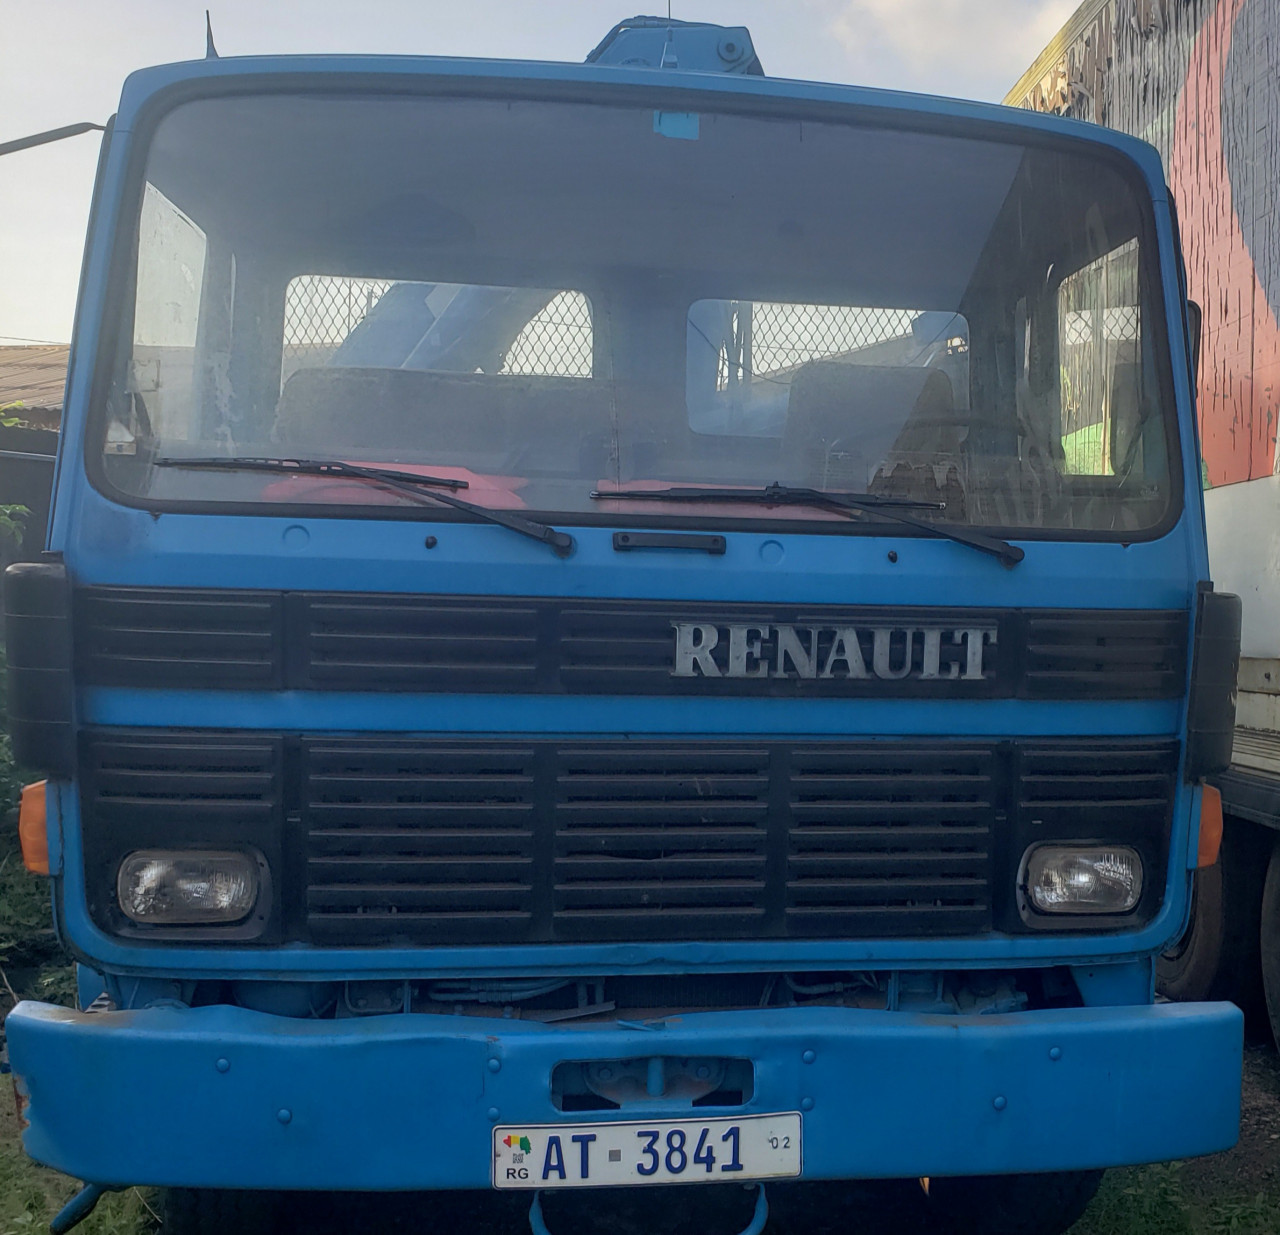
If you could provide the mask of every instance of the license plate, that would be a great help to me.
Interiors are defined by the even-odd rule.
[[[801,1170],[801,1117],[798,1112],[733,1118],[502,1126],[493,1132],[493,1187],[501,1189],[527,1189],[737,1181],[798,1176]]]

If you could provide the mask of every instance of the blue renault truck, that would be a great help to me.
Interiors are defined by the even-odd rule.
[[[5,588],[13,745],[47,779],[24,793],[23,854],[50,875],[57,928],[79,965],[80,1009],[21,1002],[5,1025],[29,1154],[87,1184],[56,1226],[68,1230],[103,1190],[138,1183],[170,1189],[169,1230],[232,1229],[282,1190],[522,1190],[539,1232],[557,1190],[746,1184],[762,1229],[769,1181],[921,1179],[937,1229],[1057,1235],[1082,1212],[1106,1167],[1216,1152],[1237,1138],[1242,1027],[1233,1005],[1155,1003],[1152,961],[1185,924],[1193,869],[1212,860],[1220,821],[1202,781],[1229,760],[1240,608],[1208,576],[1192,386],[1197,318],[1186,297],[1173,208],[1155,151],[1127,135],[1012,109],[765,77],[747,30],[639,18],[618,26],[582,65],[359,55],[209,59],[134,73],[105,136],[87,245],[46,551],[8,571]]]

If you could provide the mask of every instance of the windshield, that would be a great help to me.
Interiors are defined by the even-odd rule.
[[[838,532],[866,530],[834,511],[806,506],[612,499],[609,491],[783,485],[920,502],[921,518],[1002,529],[1072,529],[1116,535],[1156,527],[1172,504],[1160,319],[1140,196],[1111,164],[1068,149],[806,120],[553,102],[341,96],[227,97],[184,104],[155,129],[141,195],[129,326],[122,334],[101,432],[106,482],[150,503],[300,504],[353,514],[399,504],[418,518],[465,518],[457,510],[335,473],[272,475],[245,467],[182,467],[182,460],[283,456],[387,467],[465,482],[467,502],[571,523],[690,524],[799,521]]]

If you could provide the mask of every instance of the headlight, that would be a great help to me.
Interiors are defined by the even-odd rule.
[[[1086,846],[1040,845],[1030,849],[1024,857],[1022,882],[1029,904],[1038,912],[1048,914],[1122,914],[1133,910],[1139,902],[1143,884],[1142,860],[1134,849],[1123,846]]]
[[[249,854],[241,852],[205,852],[145,850],[129,854],[122,862],[117,877],[117,896],[122,912],[136,923],[164,925],[229,924],[241,921],[253,910],[260,889],[257,861]]]

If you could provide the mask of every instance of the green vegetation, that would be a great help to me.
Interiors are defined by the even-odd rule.
[[[1247,1193],[1235,1187],[1223,1187],[1220,1178],[1207,1181],[1190,1178],[1188,1165],[1176,1163],[1112,1172],[1085,1216],[1072,1230],[1071,1235],[1275,1235],[1280,1231],[1280,1195],[1275,1190]]]
[[[21,543],[26,518],[30,512],[26,506],[14,504],[0,504],[0,545]],[[0,428],[26,427],[27,423],[20,413],[25,410],[25,404],[21,401],[0,405]]]
[[[29,875],[23,865],[17,839],[16,810],[23,780],[22,772],[14,766],[8,733],[0,732],[0,817],[4,822],[0,826],[0,999],[0,1009],[6,1012],[17,995],[68,1003],[75,990],[71,968],[53,933],[47,880]],[[4,655],[0,647],[0,716],[5,710]]]

